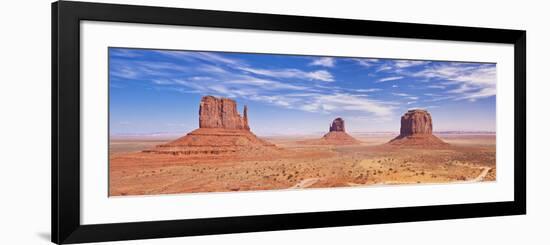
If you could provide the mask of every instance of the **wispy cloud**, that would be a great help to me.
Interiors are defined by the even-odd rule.
[[[398,60],[394,61],[394,66],[397,68],[406,68],[415,66],[424,65],[430,63],[429,61],[408,60],[407,60]]]
[[[134,61],[134,60],[127,61],[113,60],[110,64],[109,74],[115,78],[134,79],[146,79],[152,77],[167,77],[172,76],[176,74],[189,71],[188,67],[180,65],[167,62]]]
[[[372,88],[368,89],[357,89],[354,91],[367,93],[371,92],[375,92],[382,91],[382,89],[378,88]]]
[[[370,68],[371,67],[380,61],[378,60],[380,59],[366,58],[358,58],[356,59],[352,59],[355,61],[360,65],[364,67]]]
[[[376,70],[376,72],[379,72],[392,70],[392,66],[388,65],[383,65],[379,67]]]
[[[390,77],[386,77],[378,80],[377,82],[384,82],[398,80],[405,78],[402,76],[392,76]]]
[[[174,84],[174,82],[169,80],[155,79],[151,81],[154,82],[152,83],[159,85],[167,85]]]
[[[496,95],[496,66],[491,64],[483,65],[464,63],[458,63],[444,63],[429,67],[413,74],[413,76],[444,81],[445,87],[442,85],[431,85],[427,87],[441,86],[442,89],[448,87],[448,85],[455,85],[455,88],[446,92],[457,94],[461,95],[454,99],[467,99],[471,101]]]
[[[127,79],[133,79],[138,77],[139,73],[133,68],[129,66],[119,66],[115,68],[111,68],[109,72],[109,75],[115,77]]]
[[[110,52],[109,54],[116,57],[133,58],[142,56],[143,55],[139,53],[139,50],[135,49],[110,49],[109,52]]]
[[[360,96],[344,93],[337,93],[333,94],[317,94],[317,96],[311,97],[308,103],[301,104],[299,108],[305,111],[314,112],[333,112],[337,111],[341,112],[344,111],[367,112],[379,117],[387,117],[392,115],[394,107],[391,105],[385,104],[380,101],[374,100]]]
[[[400,96],[404,97],[411,96],[409,94],[405,93],[391,93],[396,96]]]
[[[223,79],[203,79],[199,82],[182,79],[171,81],[156,82],[159,84],[168,84],[173,83],[186,88],[183,92],[189,92],[203,94],[209,94],[226,97],[235,98],[240,98],[267,103],[277,106],[286,108],[319,113],[345,112],[346,111],[367,113],[377,117],[389,117],[395,109],[393,105],[369,98],[369,96],[346,93],[327,91],[323,93],[319,92],[311,92],[311,88],[245,75],[236,75]],[[288,91],[284,93],[271,93],[275,91],[284,91]],[[366,90],[369,91],[379,91],[376,89]]]
[[[405,60],[385,60],[385,61],[378,64],[378,66],[375,71],[378,73],[379,72],[392,72],[396,74],[400,74],[403,75],[407,74],[407,73],[406,69],[412,67],[420,66],[429,64],[431,62],[427,61]]]
[[[309,65],[314,66],[332,67],[334,67],[335,63],[335,61],[333,58],[327,57],[324,57],[313,60]]]
[[[251,73],[259,75],[277,78],[293,78],[311,80],[318,80],[326,82],[333,82],[334,78],[330,72],[324,70],[320,70],[309,72],[304,71],[297,69],[262,69],[246,67],[239,67],[238,69]]]
[[[171,57],[185,60],[194,59],[198,59],[206,62],[213,63],[220,63],[232,65],[242,65],[245,63],[236,59],[227,58],[217,54],[210,52],[206,52],[184,51],[177,51],[159,50],[161,51],[156,51],[156,53],[167,56]]]
[[[262,87],[267,90],[307,90],[307,87],[301,86],[270,80],[258,78],[251,76],[240,75],[228,80],[224,83],[231,84],[251,85],[255,86]]]
[[[447,86],[439,85],[429,85],[425,87],[429,88],[440,89],[445,89],[446,87]]]

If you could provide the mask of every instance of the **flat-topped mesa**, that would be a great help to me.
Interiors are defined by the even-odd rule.
[[[345,132],[345,123],[343,119],[339,117],[335,119],[334,119],[332,123],[329,127],[329,132],[337,132],[342,131],[340,132]]]
[[[424,147],[435,146],[444,146],[449,145],[432,134],[433,130],[433,126],[432,119],[430,114],[427,110],[417,109],[409,110],[401,117],[401,122],[400,135],[390,141],[389,144],[393,145],[406,146],[420,146]]]
[[[430,113],[425,110],[418,109],[409,110],[401,117],[401,121],[400,136],[406,136],[418,134],[432,134],[432,119]]]
[[[241,117],[237,110],[237,106],[234,100],[227,98],[218,98],[211,96],[204,96],[201,100],[199,110],[199,128],[211,128],[234,129],[240,129],[249,130],[247,114],[247,106],[244,107],[243,117]]]

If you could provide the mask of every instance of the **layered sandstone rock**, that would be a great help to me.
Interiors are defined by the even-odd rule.
[[[448,144],[432,134],[433,125],[431,116],[429,112],[425,110],[417,109],[406,111],[406,113],[401,117],[401,122],[400,135],[390,141],[389,144],[393,145],[426,146],[443,146]]]
[[[244,117],[240,116],[237,110],[237,106],[234,100],[227,98],[218,98],[211,96],[204,96],[201,100],[199,110],[199,128],[212,128],[235,129],[242,129],[249,130],[247,115],[247,106],[244,107]]]
[[[241,154],[245,155],[258,154],[262,154],[279,150],[276,146],[259,138],[251,132],[248,123],[248,115],[247,108],[245,105],[242,118],[238,113],[236,103],[234,100],[226,98],[218,98],[211,96],[206,96],[201,99],[199,110],[199,128],[178,139],[168,143],[156,146],[154,149],[145,151],[151,153],[162,153],[176,155],[195,155],[228,154]]]
[[[345,132],[345,121],[341,118],[336,118],[329,126],[329,132],[319,139],[313,140],[301,141],[300,143],[306,144],[317,145],[351,145],[360,144],[361,142],[357,140]]]
[[[345,123],[343,119],[341,118],[335,118],[332,123],[329,127],[329,132],[345,132]]]
[[[426,134],[432,134],[432,119],[430,114],[425,110],[415,109],[417,110],[410,110],[401,117],[401,122],[400,135],[404,136]]]

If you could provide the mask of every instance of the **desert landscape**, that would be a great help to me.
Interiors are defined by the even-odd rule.
[[[429,112],[423,109],[412,109],[403,113],[399,133],[347,132],[344,117],[335,118],[324,135],[308,135],[260,137],[252,133],[246,105],[241,117],[234,99],[205,96],[200,101],[198,114],[199,128],[179,138],[147,137],[110,137],[109,156],[109,196],[146,195],[186,193],[245,191],[387,185],[450,183],[466,183],[496,180],[496,160],[495,133],[446,132],[434,133],[432,118]]]

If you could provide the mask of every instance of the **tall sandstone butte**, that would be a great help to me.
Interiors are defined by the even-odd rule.
[[[302,141],[301,143],[305,144],[318,145],[353,145],[362,143],[345,132],[345,122],[342,118],[338,117],[338,118],[334,119],[332,123],[329,126],[329,132],[325,134],[322,138],[313,140]]]
[[[329,127],[329,132],[339,132],[337,131],[345,132],[345,123],[343,119],[339,117],[339,118],[334,119],[332,123]]]
[[[414,110],[410,110],[401,117],[401,122],[400,135],[404,136],[415,135],[432,134],[432,119],[430,114],[425,110],[416,109]]]
[[[251,132],[248,123],[248,109],[245,105],[242,118],[237,109],[237,105],[234,100],[227,98],[217,98],[213,96],[204,96],[201,100],[199,107],[199,128],[178,139],[168,143],[156,146],[154,149],[145,151],[152,153],[163,153],[175,155],[201,155],[224,154],[258,155],[280,150],[276,146],[259,138]]]
[[[218,98],[211,96],[204,96],[201,100],[199,110],[199,128],[212,128],[235,129],[242,129],[249,130],[247,114],[247,106],[244,107],[244,117],[240,116],[237,110],[237,106],[234,100],[227,98]]]
[[[400,135],[390,141],[389,144],[393,145],[416,146],[444,146],[449,144],[444,142],[440,139],[432,134],[433,129],[432,119],[430,113],[426,110],[418,109],[414,109],[406,112],[401,118],[401,122]]]

